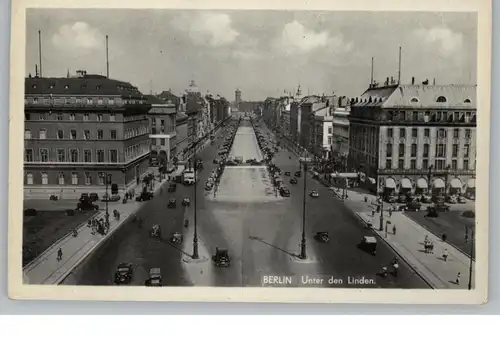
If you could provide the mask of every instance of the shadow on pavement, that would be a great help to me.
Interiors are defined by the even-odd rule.
[[[294,254],[290,252],[276,246],[272,244],[267,242],[260,238],[252,236],[249,236],[249,239],[252,240],[258,241],[271,247],[277,250],[285,253],[291,256],[296,258],[299,257],[297,254]]]

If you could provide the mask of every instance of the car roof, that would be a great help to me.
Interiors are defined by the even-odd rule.
[[[159,274],[161,273],[161,269],[159,268],[151,268],[149,271],[150,274]]]
[[[368,243],[377,243],[377,241],[375,237],[371,236],[364,236],[365,241]]]

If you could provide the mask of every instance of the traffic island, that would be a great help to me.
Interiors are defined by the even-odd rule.
[[[199,256],[199,258],[196,258],[196,259],[191,256],[185,256],[184,255],[183,262],[188,263],[203,263],[208,261],[209,259],[208,257],[204,256]]]

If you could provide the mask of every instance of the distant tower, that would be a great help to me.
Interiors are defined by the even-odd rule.
[[[194,80],[191,80],[189,86],[186,90],[186,93],[199,93],[199,90]]]
[[[235,108],[239,110],[240,102],[241,104],[241,92],[238,88],[235,92]]]

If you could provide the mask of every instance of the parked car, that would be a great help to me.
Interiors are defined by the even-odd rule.
[[[462,196],[458,196],[457,202],[461,204],[465,204],[466,203],[466,199]]]
[[[104,193],[106,194],[103,194],[101,201],[106,202],[106,201],[115,202],[120,200],[121,198],[120,196],[116,194],[115,195],[111,195]]]
[[[82,193],[79,199],[79,201],[90,200],[89,194],[87,193]]]
[[[420,211],[422,206],[421,203],[413,201],[406,204],[406,210],[411,211]]]
[[[295,178],[291,178],[289,182],[292,184],[297,184],[298,182],[296,178],[294,177]]]
[[[168,202],[167,207],[170,208],[176,208],[176,199],[170,199]]]
[[[149,278],[146,280],[145,285],[145,286],[152,287],[161,287],[162,285],[162,279],[161,272],[160,268],[151,268],[149,272]]]
[[[309,195],[311,196],[309,197],[317,198],[319,197],[319,193],[315,190],[312,190]]]
[[[437,203],[432,206],[436,211],[448,211],[450,210],[450,206],[443,203]],[[428,209],[431,208],[430,206]]]
[[[399,195],[398,202],[401,203],[406,203],[407,201],[407,197],[404,195]]]
[[[446,202],[452,204],[456,204],[457,202],[457,197],[453,195],[449,195],[448,197],[447,195]]]
[[[280,195],[283,197],[290,197],[291,193],[290,193],[289,189],[285,188],[287,187],[282,186],[278,189],[280,190]]]
[[[294,174],[295,177],[301,177],[301,171],[296,171]]]
[[[444,203],[445,201],[445,197],[442,195],[434,195],[432,198],[432,202],[437,203]]]
[[[183,197],[182,204],[184,206],[189,206],[190,204],[190,198],[186,197],[184,199]]]
[[[99,201],[99,198],[97,193],[90,193],[89,197],[92,202]]]
[[[136,197],[136,201],[147,201],[153,199],[154,195],[152,192],[147,191],[143,191],[140,195]]]
[[[99,208],[99,206],[94,204],[89,199],[87,200],[82,200],[82,201],[77,203],[77,210],[81,211],[98,210]]]
[[[386,195],[386,197],[385,198],[388,203],[396,203],[397,201],[397,199],[395,195]]]
[[[230,258],[227,249],[219,249],[217,246],[215,256],[212,256],[212,260],[215,263],[216,267],[229,267],[230,265]]]
[[[432,201],[432,200],[431,196],[427,195],[422,195],[421,199],[420,200],[421,203],[431,203]]]

